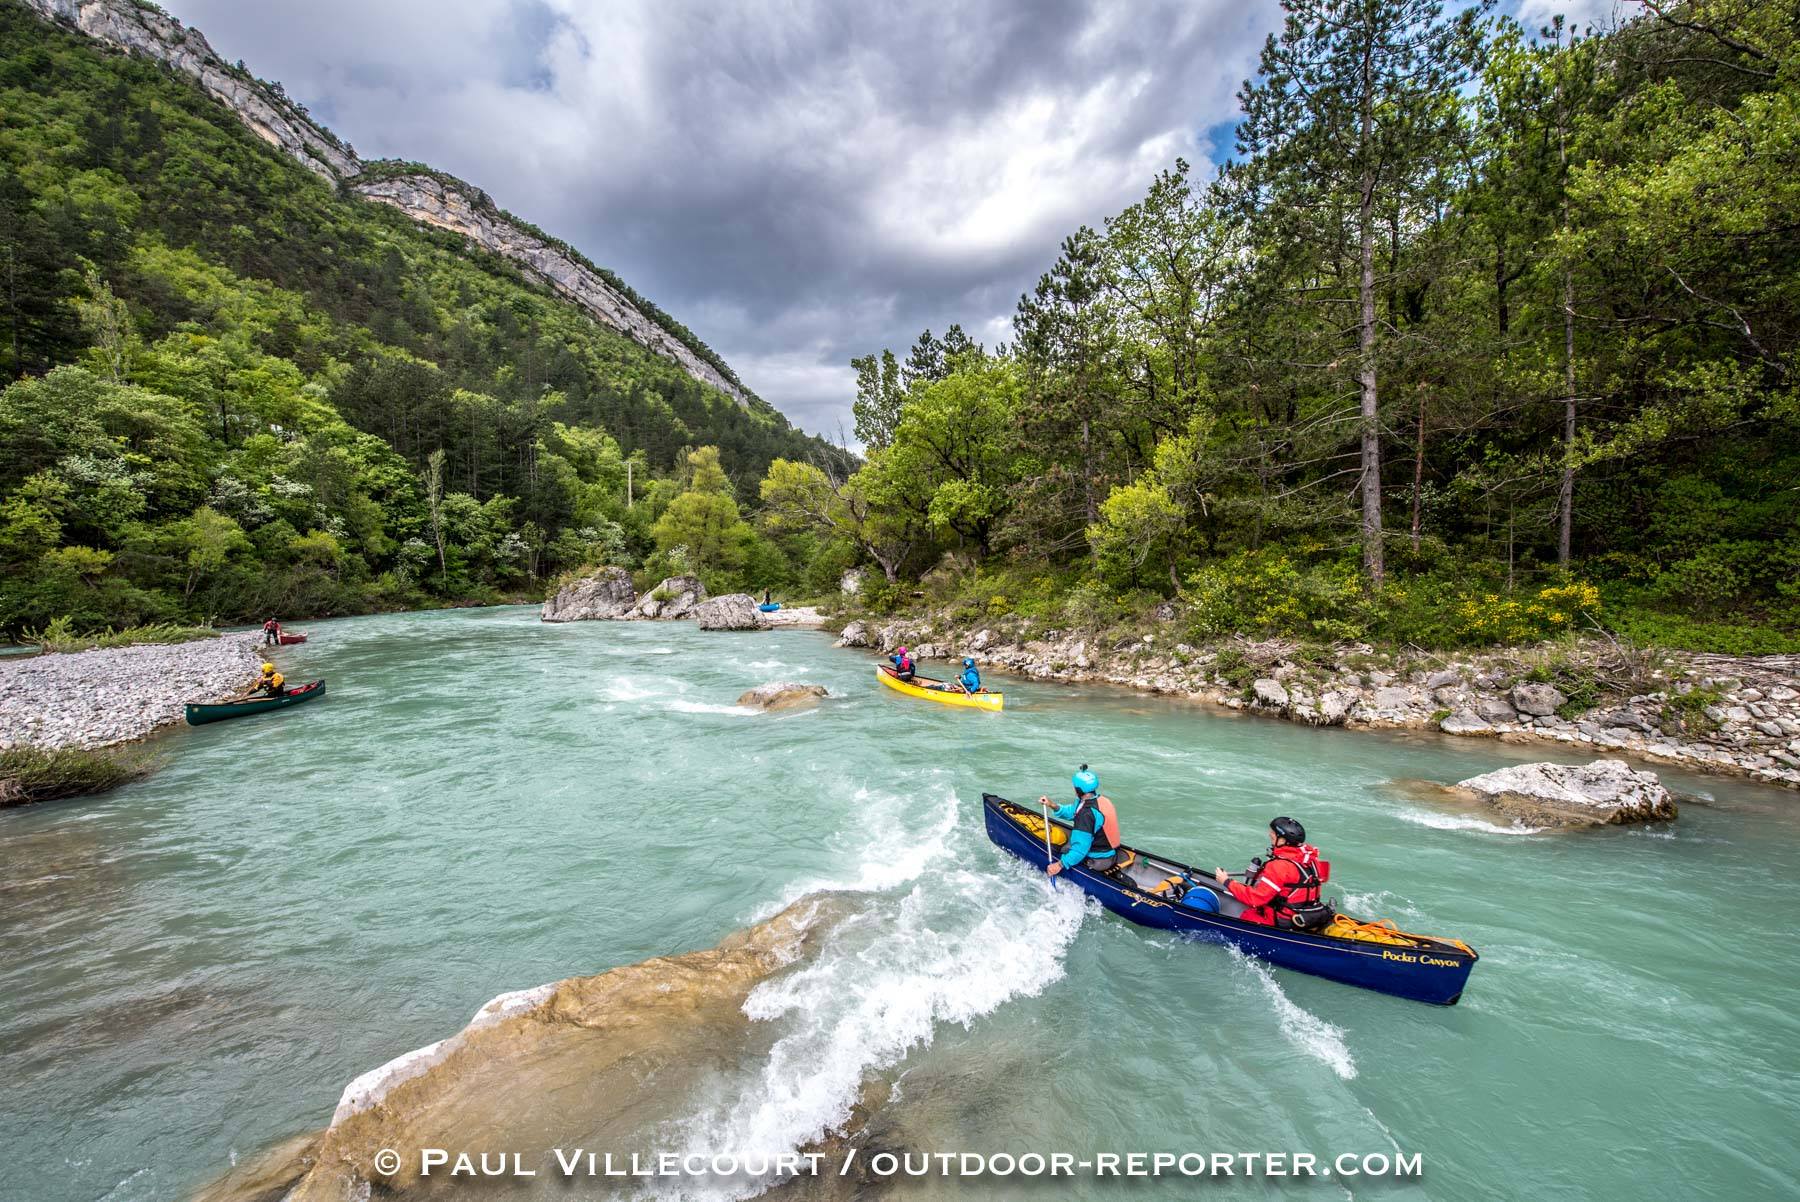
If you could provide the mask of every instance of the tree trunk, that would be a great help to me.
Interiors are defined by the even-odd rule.
[[[1413,486],[1411,522],[1411,545],[1415,557],[1420,551],[1422,507],[1422,485],[1425,444],[1427,408],[1427,393],[1422,389],[1420,393],[1415,452],[1415,469]]]
[[[1575,469],[1574,462],[1577,418],[1577,403],[1575,394],[1573,288],[1571,274],[1564,271],[1564,382],[1565,386],[1563,436],[1564,463],[1559,487],[1559,527],[1558,562],[1560,567],[1567,569],[1571,560],[1572,518]]]
[[[1381,475],[1376,364],[1376,303],[1373,265],[1374,245],[1374,196],[1372,44],[1365,45],[1361,124],[1362,185],[1359,208],[1360,263],[1360,366],[1361,470],[1363,563],[1368,585],[1377,590],[1384,580],[1381,499]]]
[[[1558,564],[1567,570],[1571,557],[1576,411],[1574,352],[1574,298],[1572,273],[1565,267],[1562,275],[1564,340],[1563,351],[1564,385],[1564,460],[1559,489]],[[1559,75],[1556,86],[1556,109],[1559,161],[1562,174],[1562,225],[1565,233],[1569,225],[1567,186],[1567,140],[1562,86]]]

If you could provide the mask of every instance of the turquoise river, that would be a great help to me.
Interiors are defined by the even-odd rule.
[[[685,623],[540,624],[529,608],[368,617],[311,624],[312,642],[281,654],[291,679],[328,678],[325,701],[283,714],[169,733],[156,776],[112,794],[0,813],[0,1197],[21,1202],[182,1199],[258,1149],[325,1124],[347,1080],[454,1031],[495,994],[667,953],[699,949],[816,888],[844,891],[856,913],[813,958],[759,986],[748,1007],[768,1037],[731,1070],[663,1100],[708,1147],[802,1147],[840,1119],[866,1080],[893,1085],[879,1122],[890,1146],[937,1152],[1288,1152],[1420,1155],[1419,1177],[1018,1181],[929,1177],[895,1187],[900,1196],[1299,1197],[1666,1199],[1800,1197],[1800,796],[1725,780],[1663,772],[1684,797],[1680,821],[1663,827],[1552,835],[1428,800],[1406,781],[1456,779],[1521,759],[1570,757],[1483,741],[1316,730],[1115,691],[1007,681],[1008,712],[990,715],[925,704],[876,687],[867,655],[835,649],[825,633],[706,634]],[[1333,889],[1354,912],[1468,940],[1483,955],[1460,1006],[1438,1009],[1289,973],[1134,927],[1046,884],[985,840],[979,793],[1062,795],[1080,760],[1094,764],[1132,842],[1199,864],[1242,867],[1278,812],[1300,817],[1334,864]],[[774,678],[821,682],[833,696],[814,710],[754,716],[731,704],[742,690]],[[553,1196],[601,1196],[588,1184]]]

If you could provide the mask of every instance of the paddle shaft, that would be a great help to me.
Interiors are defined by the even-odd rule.
[[[1053,847],[1050,834],[1050,826],[1048,805],[1041,806],[1044,811],[1044,836],[1048,868],[1048,861],[1054,858]],[[1051,891],[1054,892],[1056,884],[1054,875],[1047,875]]]

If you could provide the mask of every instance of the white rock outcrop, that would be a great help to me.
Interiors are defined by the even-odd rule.
[[[561,588],[544,602],[540,620],[547,622],[618,619],[632,616],[637,599],[630,575],[624,568],[606,567],[591,575],[577,580]]]
[[[691,616],[697,605],[707,599],[707,591],[703,583],[694,575],[683,575],[666,578],[636,601],[633,616],[645,619],[677,619]]]
[[[711,598],[696,607],[694,615],[701,630],[754,630],[763,628],[765,623],[754,598],[748,594],[738,593]]]
[[[1513,766],[1458,782],[1456,789],[1493,805],[1504,812],[1530,824],[1552,826],[1592,826],[1668,820],[1676,818],[1677,808],[1671,795],[1653,773],[1634,770],[1622,760],[1604,759],[1581,765],[1534,763]]]

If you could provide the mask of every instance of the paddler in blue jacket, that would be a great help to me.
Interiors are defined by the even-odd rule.
[[[975,665],[975,661],[970,657],[966,657],[962,660],[964,669],[958,680],[964,692],[971,694],[980,692],[982,687],[980,674]]]
[[[1063,855],[1050,860],[1045,869],[1052,877],[1067,868],[1082,867],[1092,871],[1110,871],[1117,862],[1117,850],[1121,844],[1119,822],[1111,800],[1099,794],[1099,778],[1083,763],[1071,779],[1076,795],[1076,801],[1051,810],[1048,797],[1040,797],[1039,801],[1053,819],[1070,823],[1068,845]]]

